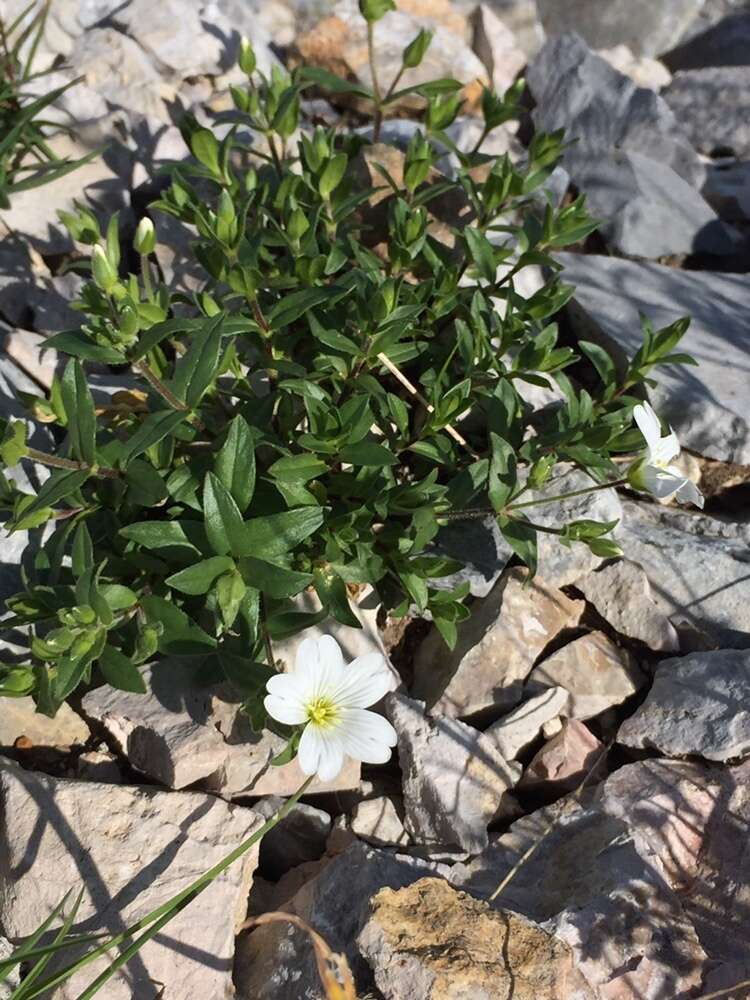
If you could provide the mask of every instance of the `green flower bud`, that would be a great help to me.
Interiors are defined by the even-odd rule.
[[[104,249],[99,243],[93,247],[91,261],[93,279],[96,285],[107,294],[110,294],[118,282],[118,276],[116,271],[112,265]]]
[[[388,12],[396,9],[395,3],[391,0],[359,0],[359,11],[368,23],[372,23],[378,21]]]
[[[0,676],[0,695],[7,697],[21,697],[26,695],[33,691],[35,684],[34,675],[31,669],[27,667],[12,667]]]
[[[627,479],[630,486],[634,489],[641,492],[648,492],[644,473],[647,463],[646,457],[642,457],[634,462],[628,467],[627,474]]]
[[[406,47],[403,52],[402,61],[405,68],[415,68],[420,65],[429,46],[433,37],[433,33],[422,28],[416,37]]]
[[[246,37],[242,37],[240,44],[238,63],[241,69],[247,76],[251,76],[257,65],[257,60],[252,45]]]
[[[155,231],[153,223],[150,218],[144,217],[139,223],[135,233],[134,246],[137,253],[143,256],[151,254],[155,250],[156,238]]]

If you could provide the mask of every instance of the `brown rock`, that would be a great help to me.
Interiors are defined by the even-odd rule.
[[[576,582],[578,588],[617,632],[642,642],[654,651],[678,652],[680,646],[678,636],[675,628],[653,598],[648,577],[641,566],[628,560],[624,559],[587,575]]]
[[[560,794],[576,789],[587,776],[595,771],[598,765],[603,759],[603,745],[582,722],[575,720],[565,720],[560,731],[547,742],[535,756],[524,773],[519,786],[523,788],[544,786],[551,791]]]
[[[467,43],[468,29],[464,18],[451,9],[447,0],[408,0],[399,4],[399,9],[387,13],[376,25],[375,61],[378,81],[383,92],[387,91],[400,69],[403,49],[423,28],[433,32],[433,39],[421,64],[404,72],[399,83],[399,90],[445,77],[454,78],[467,85],[464,91],[467,107],[473,107],[481,96],[481,82],[487,83],[487,71]],[[353,79],[371,88],[372,80],[368,54],[366,23],[354,0],[340,0],[328,16],[309,31],[297,37],[295,44],[296,55],[304,63],[325,69],[346,79]],[[424,107],[424,99],[411,95],[388,106],[388,114]],[[353,103],[347,94],[348,103]]]
[[[569,599],[561,592],[548,587],[537,577],[528,583],[525,570],[516,568],[503,575],[487,597],[474,603],[471,617],[459,626],[458,641],[454,650],[448,651],[436,628],[432,630],[417,652],[413,693],[424,700],[432,711],[451,717],[466,718],[482,713],[500,714],[513,708],[521,699],[523,682],[547,644],[563,629],[577,624],[584,609],[582,602]]]
[[[370,917],[358,937],[359,947],[372,966],[377,985],[386,1000],[494,1000],[513,996],[513,1000],[563,1000],[574,995],[581,1000],[593,996],[574,970],[571,950],[530,920],[508,909],[500,912],[454,888],[441,879],[427,877],[399,890],[384,888],[372,898]]]
[[[588,719],[611,707],[622,703],[643,685],[645,678],[628,652],[615,645],[607,636],[600,632],[593,632],[577,639],[563,647],[536,667],[528,677],[528,689],[536,693],[544,687],[557,686],[565,688],[569,694],[568,706],[564,713],[568,718]]]

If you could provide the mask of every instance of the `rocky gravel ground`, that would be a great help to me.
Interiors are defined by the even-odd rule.
[[[393,689],[381,707],[398,731],[398,752],[386,767],[350,765],[329,785],[317,784],[268,837],[144,949],[101,994],[106,1000],[237,996],[242,1000],[318,1000],[323,996],[308,940],[293,926],[276,922],[237,934],[246,916],[280,909],[307,919],[351,963],[361,996],[395,1000],[660,1000],[750,993],[750,807],[750,5],[737,0],[460,0],[401,0],[379,25],[379,65],[385,79],[420,25],[436,31],[424,74],[507,86],[520,74],[528,80],[528,120],[498,136],[498,149],[520,159],[533,129],[564,129],[573,141],[553,179],[558,198],[581,191],[603,228],[576,253],[559,254],[576,295],[562,319],[567,338],[598,339],[621,357],[638,346],[640,312],[661,324],[692,314],[683,347],[701,366],[664,369],[652,399],[686,447],[685,471],[708,496],[703,514],[606,491],[579,498],[569,516],[616,519],[625,559],[603,563],[583,547],[542,546],[539,576],[527,587],[492,522],[451,527],[440,544],[465,556],[474,609],[451,653],[429,622],[385,623],[367,593],[360,602],[361,632],[324,622],[318,630],[336,635],[348,658],[380,649],[393,667]],[[153,665],[148,696],[97,688],[52,720],[36,715],[29,699],[5,700],[0,708],[0,930],[11,942],[33,931],[71,886],[86,886],[78,928],[118,930],[193,880],[265,819],[302,781],[298,765],[269,766],[283,742],[270,732],[254,736],[228,689],[189,686],[183,663],[167,660]],[[60,60],[59,81],[81,76],[58,110],[79,122],[76,140],[54,136],[51,145],[79,155],[104,145],[104,155],[46,189],[20,194],[0,217],[0,413],[22,415],[16,394],[49,386],[58,359],[39,342],[76,321],[68,306],[80,280],[66,266],[77,253],[56,218],[78,198],[131,226],[157,191],[154,168],[185,155],[174,117],[180,105],[208,118],[228,107],[239,36],[251,37],[262,69],[302,61],[368,80],[362,26],[354,0],[54,0],[40,56]],[[194,288],[186,238],[162,217],[160,264],[166,282]],[[23,538],[13,535],[0,545],[0,599],[17,590]],[[357,127],[356,110],[315,99],[304,104],[305,119]],[[383,130],[394,158],[415,127],[407,104]],[[469,114],[453,126],[456,142],[474,143],[477,123]],[[300,637],[279,645],[276,656],[290,663]],[[72,980],[54,996],[77,998],[83,980]],[[98,390],[111,393],[119,377],[102,370]],[[4,0],[11,17],[26,3]]]

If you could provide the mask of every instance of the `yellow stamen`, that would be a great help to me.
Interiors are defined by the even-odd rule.
[[[306,709],[308,720],[315,725],[322,728],[329,728],[336,723],[338,716],[338,707],[328,697],[319,697],[307,704]]]

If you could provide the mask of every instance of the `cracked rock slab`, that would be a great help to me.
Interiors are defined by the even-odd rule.
[[[11,941],[33,933],[69,889],[85,890],[73,933],[100,931],[117,933],[179,892],[228,854],[262,824],[254,812],[202,794],[160,792],[154,789],[52,779],[0,761],[0,813],[4,818],[0,827],[0,922]],[[183,1000],[188,996],[220,997],[230,993],[234,936],[245,915],[249,885],[257,860],[257,845],[205,889],[196,905],[184,909],[157,938],[149,942],[106,986],[106,1000],[146,1000],[154,995],[154,983],[163,984],[163,1000]],[[55,990],[55,1000],[72,1000],[109,964],[107,958],[93,963]]]

